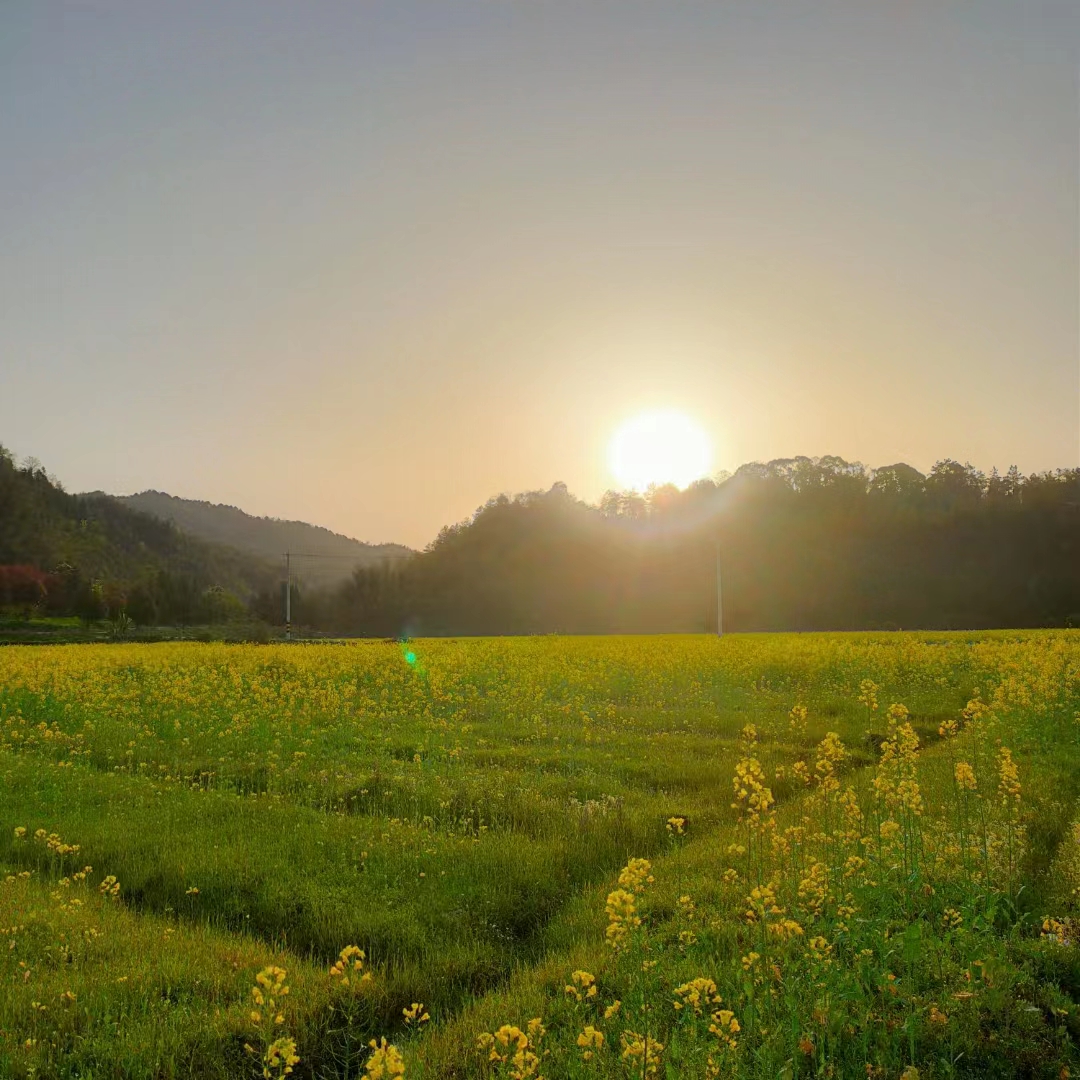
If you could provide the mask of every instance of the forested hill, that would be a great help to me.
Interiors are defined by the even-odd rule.
[[[185,532],[209,541],[225,544],[267,559],[279,560],[284,552],[291,551],[340,559],[341,577],[347,577],[355,566],[374,565],[388,557],[399,557],[410,553],[410,549],[396,544],[369,544],[304,522],[252,516],[235,507],[180,498],[158,491],[146,491],[135,495],[116,497],[124,505],[173,523]]]
[[[276,556],[289,549],[345,554],[344,567],[371,560],[331,589],[294,576],[293,620],[327,633],[366,635],[697,632],[716,627],[716,552],[723,567],[724,626],[726,630],[947,629],[1080,625],[1080,469],[1022,477],[1016,470],[987,476],[951,460],[940,461],[927,476],[904,464],[871,470],[835,457],[787,459],[745,466],[725,482],[701,481],[681,492],[667,486],[642,495],[609,493],[597,507],[577,500],[559,483],[546,491],[492,499],[467,521],[444,529],[426,551],[400,559],[379,559],[379,554],[407,552],[395,545],[371,546],[299,523],[255,519],[232,509],[231,516],[258,526],[246,552],[208,542],[107,495],[67,495],[34,461],[20,466],[0,447],[0,607],[81,613],[90,619],[125,610],[136,623],[215,621],[252,611],[271,623],[281,620],[280,568],[252,551]],[[170,505],[231,510],[172,499]]]
[[[987,476],[951,460],[940,461],[927,476],[904,464],[872,470],[831,457],[787,459],[745,466],[725,482],[700,481],[684,491],[661,487],[648,496],[608,494],[597,507],[577,501],[559,484],[549,491],[493,499],[462,525],[445,529],[427,551],[407,561],[359,573],[331,597],[307,598],[304,619],[341,634],[477,634],[701,631],[716,625],[715,574],[717,548],[721,555],[725,630],[774,630],[1027,627],[1080,624],[1080,469],[1022,477],[1016,470]]]
[[[261,559],[186,535],[171,524],[128,507],[105,495],[70,495],[34,460],[21,465],[0,445],[0,607],[32,607],[60,613],[74,612],[96,618],[126,609],[140,623],[188,621],[228,614],[255,595],[275,589],[276,569]]]

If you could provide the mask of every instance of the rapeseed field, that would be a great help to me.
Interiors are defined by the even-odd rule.
[[[194,644],[8,647],[0,657],[0,1077],[547,1077],[923,1077],[1080,1075],[1080,633],[1050,632],[507,639],[262,646]]]

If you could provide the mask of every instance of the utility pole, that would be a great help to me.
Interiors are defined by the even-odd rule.
[[[715,551],[715,577],[717,612],[717,638],[723,637],[723,619],[721,563],[720,544],[717,539]]]
[[[291,553],[286,552],[286,585],[285,608],[285,636],[287,641],[291,640]]]

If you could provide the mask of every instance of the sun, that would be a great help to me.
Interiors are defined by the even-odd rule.
[[[609,450],[609,461],[612,474],[622,489],[644,491],[651,485],[673,484],[681,488],[708,474],[712,459],[712,449],[708,434],[692,419],[678,410],[658,410],[640,414],[624,422],[612,437]]]

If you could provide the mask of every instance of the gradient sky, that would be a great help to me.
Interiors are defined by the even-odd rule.
[[[0,444],[40,459],[70,490],[161,491],[319,523],[367,540],[423,544],[492,495],[564,483],[589,500],[611,486],[606,445],[619,422],[643,408],[682,408],[714,437],[717,469],[782,456],[834,453],[875,466],[903,460],[925,470],[941,456],[1028,471],[1080,465],[1077,5],[1070,2],[830,3],[530,2],[79,2],[0,5]]]

